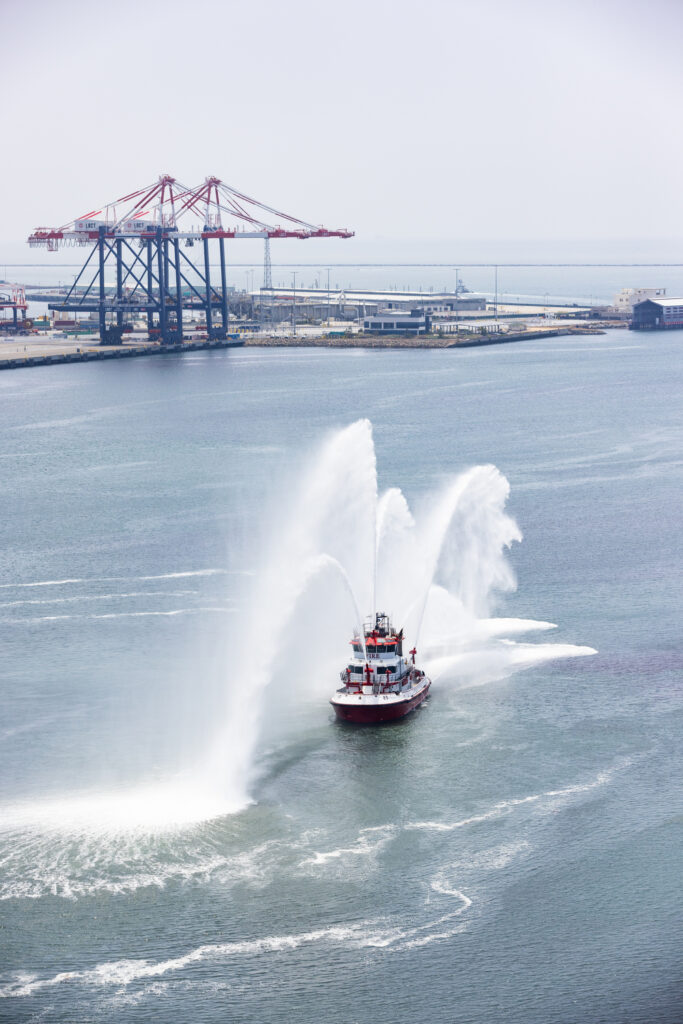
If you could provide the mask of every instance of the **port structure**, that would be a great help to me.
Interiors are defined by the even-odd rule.
[[[32,321],[27,320],[27,304],[25,296],[25,290],[23,286],[0,283],[0,329],[19,332],[27,329],[32,325]]]
[[[134,314],[146,316],[149,335],[165,346],[181,344],[183,337],[183,309],[187,307],[204,312],[207,336],[218,341],[227,338],[229,327],[226,240],[264,238],[269,249],[270,238],[350,238],[355,233],[346,229],[331,230],[312,224],[261,203],[214,177],[207,177],[201,185],[190,189],[169,175],[161,175],[156,183],[125,195],[58,228],[38,228],[29,236],[28,245],[54,252],[66,246],[91,246],[90,252],[63,301],[48,305],[51,310],[98,313],[101,344],[119,344]],[[211,256],[217,244],[220,285],[211,283]],[[199,260],[192,259],[187,250],[197,245],[204,249]],[[104,275],[114,267],[115,285],[107,287]],[[184,229],[181,223],[194,217],[202,226]]]

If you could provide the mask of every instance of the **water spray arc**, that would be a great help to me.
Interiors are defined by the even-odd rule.
[[[407,651],[420,643],[422,664],[434,683],[434,709],[447,687],[478,685],[538,663],[595,653],[591,648],[564,644],[517,642],[521,633],[554,628],[543,621],[491,618],[496,596],[515,587],[506,552],[522,535],[505,509],[510,487],[494,466],[476,466],[421,500],[413,512],[398,487],[378,495],[376,457],[371,424],[363,419],[329,436],[294,482],[289,476],[277,507],[277,528],[266,532],[271,540],[248,583],[250,589],[226,639],[226,655],[217,679],[224,705],[203,745],[206,752],[189,764],[181,775],[116,791],[72,793],[59,799],[9,809],[8,815],[38,829],[112,833],[146,830],[156,832],[238,812],[254,800],[261,761],[260,742],[280,688],[287,690],[287,700],[309,697],[308,711],[320,725],[329,714],[328,697],[354,625],[363,638],[363,613],[374,606],[390,612],[397,628],[402,627]],[[296,649],[297,637],[305,636],[307,660],[294,691],[286,651]]]
[[[551,628],[547,622],[488,619],[497,595],[515,588],[515,579],[505,555],[512,543],[522,540],[519,528],[504,509],[510,491],[507,481],[494,466],[477,466],[458,476],[439,492],[425,497],[414,515],[398,487],[378,495],[376,457],[370,422],[363,419],[330,436],[294,490],[298,496],[285,521],[280,523],[276,548],[266,558],[243,625],[246,650],[252,652],[260,646],[259,657],[244,666],[249,678],[249,701],[233,694],[229,717],[234,727],[218,737],[212,757],[211,776],[240,780],[238,797],[246,800],[251,789],[266,692],[274,683],[279,653],[286,634],[296,623],[297,608],[312,583],[324,584],[329,602],[339,585],[349,600],[350,617],[338,625],[339,651],[348,643],[349,620],[355,620],[365,659],[363,612],[388,603],[397,626],[405,626],[406,650],[421,644],[423,651],[438,648],[439,659],[430,670],[451,672],[466,659],[469,674],[478,663],[488,672],[493,661],[502,675],[538,661],[592,653],[592,649],[558,645],[519,645],[507,638],[529,630]],[[329,662],[330,651],[314,647],[330,612],[327,605],[318,603],[312,614],[320,616],[320,622],[307,620],[305,633],[317,671],[307,683],[325,708],[329,681],[318,669]],[[271,627],[265,646],[259,636],[259,625],[264,607]],[[339,502],[339,480],[344,480],[348,501]]]

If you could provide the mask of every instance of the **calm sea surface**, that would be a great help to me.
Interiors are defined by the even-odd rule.
[[[445,353],[250,349],[0,373],[0,1021],[387,1022],[558,1024],[680,1022],[681,740],[681,358],[683,335],[612,333]],[[336,725],[327,702],[335,677],[282,694],[307,658],[282,640],[277,683],[265,695],[249,805],[233,814],[194,815],[187,775],[224,724],[226,691],[250,685],[249,673],[235,680],[225,639],[242,619],[251,582],[307,455],[326,435],[363,417],[373,424],[380,488],[399,486],[412,504],[457,471],[493,462],[511,483],[509,508],[525,538],[510,551],[519,586],[497,609],[498,615],[556,622],[553,642],[592,645],[599,653],[439,688],[421,711],[395,726],[373,731]],[[176,811],[197,821],[168,826]],[[338,480],[339,501],[352,481]]]

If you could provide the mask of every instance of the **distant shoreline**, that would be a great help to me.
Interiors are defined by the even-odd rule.
[[[120,346],[101,346],[92,339],[75,339],[71,342],[59,340],[52,348],[37,355],[22,355],[19,351],[19,344],[15,344],[10,352],[4,353],[0,343],[0,371],[35,366],[177,354],[188,352],[239,347],[261,347],[414,350],[472,348],[572,335],[605,334],[604,325],[599,328],[560,328],[495,335],[490,334],[462,337],[456,341],[452,335],[443,337],[419,335],[411,336],[330,335],[244,336],[218,340],[201,339],[185,341],[180,345],[163,347],[155,343],[124,344]],[[23,348],[27,353],[36,341],[32,338]]]
[[[323,334],[323,335],[248,337],[245,342],[246,347],[309,347],[370,349],[455,349],[513,343],[526,340],[570,335],[605,334],[604,325],[599,328],[573,328],[563,327],[522,332],[494,334],[468,335],[461,336],[456,340],[452,334],[441,337],[428,335],[403,336],[399,335],[378,335],[374,336],[366,334],[348,335]]]

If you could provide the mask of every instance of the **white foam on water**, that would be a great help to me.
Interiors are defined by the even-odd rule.
[[[20,623],[30,624],[44,622],[50,622],[62,620],[105,620],[125,618],[152,617],[173,617],[183,615],[191,615],[203,613],[215,613],[232,614],[236,609],[232,606],[197,606],[195,607],[166,610],[148,610],[144,611],[91,614],[68,614],[44,616],[9,617],[1,618],[0,622],[19,624]]]
[[[110,613],[96,614],[80,617],[92,619],[113,619],[131,617],[162,616],[173,616],[203,613],[207,612],[212,613],[232,613],[235,609],[231,606],[196,606],[198,607],[185,608],[163,611],[156,610],[131,612]]]
[[[7,617],[3,617],[0,622],[7,624],[21,624],[47,622],[72,619],[74,616],[67,614],[62,615],[47,616]],[[75,616],[78,618],[81,616]]]
[[[150,581],[164,579],[170,579],[190,577],[201,577],[219,575],[239,575],[243,573],[235,573],[219,568],[208,568],[204,569],[174,572],[154,575],[67,578],[56,580],[21,582],[0,584],[0,589],[9,589],[29,587],[36,587],[59,586],[85,583],[114,582]]]
[[[399,950],[405,951],[426,946],[436,941],[445,941],[451,938],[457,934],[461,934],[467,930],[467,925],[458,923],[453,925],[445,930],[430,933],[416,938],[406,940],[395,946]]]
[[[300,867],[313,866],[319,867],[334,861],[341,860],[345,861],[351,858],[375,858],[378,854],[396,834],[396,828],[391,825],[385,825],[365,828],[361,830],[357,839],[351,846],[338,848],[325,852],[314,852],[312,856],[300,861]]]
[[[158,981],[141,986],[137,991],[130,991],[122,990],[110,998],[109,1005],[115,1009],[136,1006],[145,1000],[151,998],[158,1000],[162,998],[167,997],[176,990],[178,983]]]
[[[346,925],[335,925],[296,934],[270,936],[254,939],[202,945],[181,956],[157,962],[146,960],[122,960],[103,963],[91,969],[61,972],[49,978],[38,978],[35,974],[17,973],[12,981],[0,988],[0,998],[30,996],[38,992],[68,983],[95,987],[126,986],[143,979],[158,978],[203,962],[297,950],[302,946],[320,943],[335,945],[382,946],[402,936],[400,929],[383,927],[369,921]]]
[[[119,411],[114,407],[104,407],[106,408],[92,410],[86,413],[67,418],[43,421],[35,421],[17,425],[10,429],[15,431],[49,429],[76,426],[97,420]]]
[[[391,824],[362,829],[354,843],[323,852],[308,852],[316,834],[271,839],[256,846],[233,852],[223,832],[214,833],[199,822],[183,822],[171,829],[167,821],[155,832],[150,830],[147,813],[131,821],[127,805],[125,818],[112,816],[111,798],[102,793],[97,799],[100,817],[93,817],[83,800],[75,810],[73,800],[59,807],[32,805],[2,816],[5,851],[0,857],[3,878],[0,888],[0,899],[36,899],[49,895],[70,900],[101,894],[127,894],[149,886],[161,889],[170,884],[202,884],[210,881],[226,888],[238,883],[260,888],[273,882],[281,872],[289,873],[295,864],[299,871],[350,872],[355,879],[377,868],[377,858],[399,830]],[[432,888],[449,896],[457,884],[448,880],[446,871],[476,867],[486,870],[500,867],[529,846],[523,841],[477,853],[460,864],[453,862],[433,879]]]
[[[108,823],[105,830],[96,824],[90,830],[71,828],[70,832],[9,833],[6,838],[11,846],[0,858],[3,876],[0,886],[0,900],[19,899],[38,899],[48,895],[71,901],[103,894],[114,895],[130,894],[145,888],[163,889],[169,885],[203,884],[209,882],[228,888],[238,883],[260,888],[269,884],[291,855],[291,846],[280,840],[269,840],[257,846],[233,852],[223,836],[214,836],[196,823],[186,824],[173,832],[166,825],[155,834],[148,829],[115,827]]]
[[[613,766],[598,773],[595,778],[584,783],[579,783],[559,789],[543,791],[539,793],[500,801],[487,811],[452,822],[424,821],[407,823],[404,827],[408,830],[418,830],[440,832],[448,832],[505,815],[515,808],[548,800],[550,808],[556,807],[558,800],[568,799],[578,794],[590,792],[609,783],[617,772],[622,770],[632,763],[629,759],[622,759]]]
[[[8,453],[0,455],[0,459],[25,458],[30,458],[42,456],[45,453],[41,452],[17,452],[15,453]]]
[[[240,574],[242,573],[232,573],[228,570],[216,568],[207,568],[207,569],[167,573],[163,574],[132,577],[132,579],[146,580],[169,579],[192,577],[202,577],[218,575],[223,575]]]
[[[405,929],[386,921],[372,920],[328,926],[298,933],[201,945],[180,956],[158,961],[143,959],[128,959],[106,962],[85,970],[62,971],[50,977],[41,978],[29,972],[16,972],[11,980],[0,988],[0,998],[33,997],[36,993],[66,985],[85,986],[102,989],[112,987],[123,989],[138,982],[165,977],[206,962],[227,961],[273,953],[293,952],[307,945],[320,945],[393,950],[406,950],[445,940],[466,930],[467,924],[457,920],[471,905],[472,901],[463,892],[452,893],[462,904],[455,910],[418,926]]]
[[[185,590],[181,591],[139,591],[124,593],[114,592],[103,594],[81,594],[76,596],[33,599],[27,598],[13,601],[0,603],[0,608],[5,608],[21,606],[51,605],[73,603],[81,603],[105,600],[120,600],[136,598],[157,596],[166,597],[182,597],[195,595],[199,592],[195,590]]]
[[[108,472],[115,469],[119,469],[134,468],[153,464],[150,460],[139,460],[141,461],[119,462],[91,465],[85,466],[71,472],[75,475],[95,473],[104,471]]]
[[[392,946],[397,950],[406,950],[423,947],[437,941],[447,940],[466,931],[469,923],[459,920],[472,904],[472,900],[460,890],[454,889],[444,895],[458,899],[460,904],[456,909],[429,921],[422,925],[406,929]]]
[[[460,860],[453,861],[446,867],[432,880],[431,887],[433,891],[449,895],[455,895],[459,892],[454,888],[455,882],[451,880],[453,876],[459,877],[473,870],[486,872],[502,870],[523,854],[528,854],[532,848],[531,843],[527,840],[522,839],[517,841],[496,846],[476,852],[469,852]]]
[[[472,904],[472,900],[468,897],[460,890],[455,888],[449,883],[444,880],[446,872],[442,871],[430,883],[432,890],[441,894],[451,896],[460,899],[463,904],[462,910],[466,909]]]
[[[79,583],[88,581],[82,578],[65,578],[67,579],[45,581],[27,582],[8,584],[0,584],[0,589],[6,589],[18,587],[59,586],[69,584]]]
[[[448,832],[497,817],[501,814],[497,807],[489,811],[478,815],[474,815],[454,822],[441,822],[431,821],[409,822],[404,826],[406,830],[418,830],[440,832]]]

